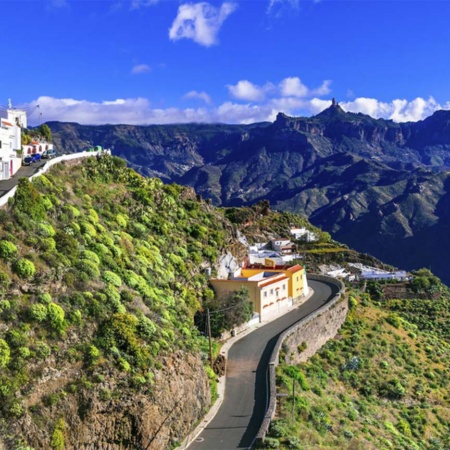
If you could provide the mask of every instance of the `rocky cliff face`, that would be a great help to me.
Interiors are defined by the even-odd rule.
[[[59,419],[64,416],[64,449],[95,450],[100,449],[117,450],[125,448],[135,448],[153,450],[163,450],[181,441],[192,429],[196,422],[202,418],[210,403],[210,392],[208,382],[200,358],[178,352],[170,357],[166,357],[161,367],[155,371],[154,384],[150,393],[138,393],[126,390],[124,376],[105,373],[97,385],[83,385],[83,371],[81,367],[70,366],[54,368],[58,364],[48,360],[46,368],[42,368],[41,377],[28,395],[26,409],[31,412],[18,419],[10,431],[21,436],[36,449],[47,449],[51,438],[46,427],[41,426],[40,420],[56,425]],[[0,441],[0,449],[16,449],[15,445],[2,435]]]
[[[200,125],[133,127],[84,127],[73,124],[50,124],[58,146],[72,150],[88,141],[112,147],[113,153],[126,158],[132,166],[145,175],[155,175],[167,182],[172,181],[194,187],[198,193],[218,205],[235,206],[255,203],[262,199],[269,199],[273,207],[307,215],[313,223],[333,233],[334,237],[356,248],[408,269],[429,266],[440,276],[450,283],[447,273],[448,258],[440,249],[429,251],[429,236],[446,236],[447,221],[439,205],[447,203],[447,171],[450,166],[450,111],[439,111],[422,122],[398,124],[388,120],[375,119],[363,114],[346,113],[337,104],[311,118],[293,118],[280,113],[273,124],[237,125]]]

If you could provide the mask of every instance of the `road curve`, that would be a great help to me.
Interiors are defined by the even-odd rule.
[[[265,414],[267,394],[266,377],[269,359],[278,337],[284,330],[320,307],[337,294],[338,290],[337,285],[310,280],[309,284],[314,291],[313,297],[297,308],[249,334],[235,343],[230,349],[228,356],[225,396],[222,404],[214,418],[188,448],[190,450],[220,450],[249,449],[257,435]]]

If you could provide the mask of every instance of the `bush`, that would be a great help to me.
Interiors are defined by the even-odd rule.
[[[59,419],[56,424],[50,440],[50,445],[52,449],[57,450],[64,450],[65,443],[64,432],[65,428],[65,424],[63,419]]]
[[[92,279],[97,279],[100,275],[100,271],[98,266],[95,262],[85,259],[84,259],[79,262],[77,266],[79,270],[85,273]]]
[[[37,225],[36,230],[39,235],[43,237],[52,237],[56,234],[54,228],[49,224],[42,222]]]
[[[5,240],[1,240],[0,243],[0,257],[1,257],[6,260],[10,260],[16,257],[18,250],[16,246],[16,245],[9,241]]]
[[[35,347],[35,352],[37,357],[43,360],[47,358],[51,353],[51,349],[45,342],[41,341],[37,343]]]
[[[120,277],[116,274],[114,272],[108,271],[104,271],[102,275],[102,277],[103,281],[116,287],[120,287],[122,285],[122,281]]]
[[[54,303],[50,303],[48,306],[48,317],[50,321],[51,325],[56,331],[60,332],[64,331],[66,325],[65,322],[65,314],[63,309],[58,305]]]
[[[88,260],[93,262],[98,265],[100,264],[100,259],[96,253],[92,251],[89,250],[85,250],[81,252],[80,258],[84,260]]]
[[[30,306],[29,313],[31,319],[39,322],[43,322],[47,317],[47,312],[48,314],[47,307],[43,304],[35,304]]]
[[[9,363],[10,359],[10,348],[8,344],[5,340],[1,339],[0,340],[0,367],[4,367]]]
[[[23,259],[20,259],[14,264],[13,269],[14,273],[16,273],[19,277],[23,279],[27,279],[33,277],[36,271],[34,264],[30,261],[26,259],[22,258]]]
[[[50,294],[48,293],[43,293],[38,295],[38,301],[43,304],[48,305],[52,300],[52,298]]]

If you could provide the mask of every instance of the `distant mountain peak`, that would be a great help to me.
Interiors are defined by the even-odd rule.
[[[347,114],[338,103],[335,99],[334,97],[332,100],[332,104],[327,108],[320,113],[315,116],[315,117],[328,118],[341,116]]]

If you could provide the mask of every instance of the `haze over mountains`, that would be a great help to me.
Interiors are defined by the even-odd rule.
[[[360,251],[369,253],[387,262],[406,269],[428,267],[449,285],[450,213],[450,111],[438,111],[421,122],[399,123],[344,111],[337,103],[311,118],[293,118],[280,113],[275,122],[246,125],[213,125],[201,124],[154,126],[84,126],[73,123],[49,122],[57,148],[72,151],[94,144],[111,148],[113,154],[125,158],[131,166],[144,175],[160,177],[164,181],[193,186],[197,192],[217,205],[233,206],[250,204],[268,198],[273,208],[291,211],[306,215],[312,223],[331,233],[333,237]]]

